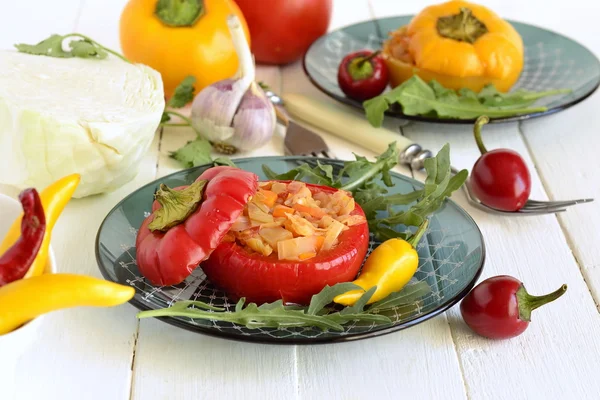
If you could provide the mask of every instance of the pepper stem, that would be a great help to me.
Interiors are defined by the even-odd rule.
[[[531,319],[531,312],[540,307],[561,297],[567,291],[567,285],[563,284],[560,288],[553,292],[542,296],[535,296],[528,294],[524,286],[520,287],[516,294],[519,311],[519,319],[529,322]]]
[[[481,133],[482,127],[489,122],[489,118],[487,116],[483,115],[479,117],[478,117],[475,123],[474,128],[474,134],[475,140],[479,150],[482,155],[488,152],[484,145],[482,140]]]
[[[160,21],[167,25],[176,27],[189,26],[193,26],[204,13],[204,7],[203,0],[157,0],[154,13]]]
[[[147,227],[154,232],[156,230],[165,231],[183,222],[196,210],[202,199],[204,188],[207,182],[206,180],[199,180],[180,190],[175,190],[168,187],[162,183],[154,196],[161,207],[153,213],[154,218]]]
[[[488,29],[485,24],[475,17],[470,9],[462,6],[458,14],[451,15],[438,18],[436,26],[439,35],[443,37],[459,41],[463,41],[472,44],[480,37],[488,32]]]
[[[381,50],[377,50],[368,56],[359,61],[357,65],[358,68],[361,68],[364,63],[367,62],[368,62],[374,58],[381,53]]]
[[[429,220],[425,219],[422,224],[421,224],[417,230],[414,235],[412,235],[410,239],[406,241],[415,249],[417,245],[426,231],[429,224]]]

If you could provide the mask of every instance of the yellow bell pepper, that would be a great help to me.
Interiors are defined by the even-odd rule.
[[[0,336],[14,330],[23,324],[41,315],[52,311],[79,306],[108,307],[119,305],[128,301],[135,295],[135,288],[84,275],[64,274],[45,274],[31,278],[14,281],[0,288]]]
[[[447,2],[426,7],[405,26],[394,32],[383,48],[383,57],[389,70],[391,85],[395,87],[416,74],[426,81],[436,80],[444,86],[453,89],[468,88],[478,93],[485,85],[492,83],[499,91],[506,92],[516,83],[523,68],[524,56],[523,40],[513,26],[486,7],[460,0],[452,0]]]
[[[247,24],[241,11],[234,0],[128,0],[121,14],[119,27],[121,49],[126,58],[133,62],[150,66],[161,74],[166,97],[170,98],[183,79],[190,75],[195,76],[194,93],[196,94],[207,86],[224,79],[231,78],[238,69],[238,58],[226,23],[228,15],[233,14],[239,18],[249,44],[250,36]]]
[[[333,302],[347,306],[354,305],[359,298],[367,291],[376,286],[376,290],[366,304],[370,304],[383,299],[392,293],[401,290],[410,280],[418,269],[419,258],[415,247],[426,230],[428,223],[427,219],[408,241],[396,238],[387,240],[374,249],[365,262],[358,278],[352,282],[362,288],[344,293],[335,297]]]
[[[35,259],[24,278],[41,275],[44,271],[47,263],[52,230],[56,221],[71,198],[80,181],[80,174],[71,174],[60,179],[53,183],[42,191],[40,196],[44,209],[46,221],[46,230],[44,236],[43,242]],[[14,244],[19,238],[21,233],[20,229],[22,213],[14,222],[4,239],[0,245],[0,254],[2,254]]]

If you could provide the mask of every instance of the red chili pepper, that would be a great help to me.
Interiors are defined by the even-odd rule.
[[[460,308],[463,319],[472,330],[482,336],[493,339],[505,339],[517,336],[526,330],[530,322],[531,312],[535,309],[560,297],[565,293],[567,286],[563,285],[556,291],[543,296],[533,296],[528,294],[522,282],[510,276],[503,275],[490,278],[480,283],[463,299]]]
[[[279,260],[276,255],[264,256],[257,253],[252,253],[234,242],[222,242],[202,265],[203,270],[211,282],[222,288],[233,298],[245,297],[247,302],[254,302],[258,304],[275,301],[281,299],[288,303],[307,304],[313,295],[319,292],[326,286],[355,279],[367,253],[369,244],[369,235],[368,224],[353,225],[340,234],[337,246],[328,251],[321,251],[317,256],[304,261],[293,261]],[[313,194],[319,192],[334,193],[338,190],[330,187],[306,184]],[[351,215],[364,215],[363,211],[357,203]]]
[[[470,184],[475,195],[483,204],[496,209],[506,211],[517,211],[522,208],[529,198],[531,187],[531,177],[525,162],[517,152],[509,149],[496,149],[488,152],[482,141],[481,134],[481,127],[489,121],[488,117],[482,116],[477,119],[474,131],[476,141],[481,155],[474,165],[471,173]]]
[[[258,188],[258,177],[253,173],[230,167],[213,167],[198,177],[195,183],[189,186],[172,189],[161,187],[155,196],[156,200],[153,204],[153,213],[143,221],[136,239],[137,263],[140,271],[153,285],[174,285],[182,282],[202,261],[206,259],[220,243],[232,225],[242,212],[245,205]],[[190,200],[197,197],[196,201]]]
[[[23,208],[23,216],[21,224],[21,235],[17,241],[0,257],[0,287],[24,277],[35,259],[38,253],[43,241],[46,228],[46,223],[44,209],[37,191],[33,187],[20,192],[19,199]]]
[[[339,65],[337,78],[340,89],[349,97],[357,100],[362,101],[372,98],[382,93],[387,86],[389,81],[387,68],[383,60],[379,55],[379,52],[374,52],[367,50],[354,52],[346,56]]]

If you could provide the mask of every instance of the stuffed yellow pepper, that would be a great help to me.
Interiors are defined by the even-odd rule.
[[[392,88],[416,75],[427,81],[436,80],[444,86],[453,89],[468,88],[478,93],[486,84],[494,84],[499,91],[506,92],[513,86],[518,79],[523,68],[524,50],[522,39],[512,25],[487,8],[479,5],[459,0],[453,0],[440,4],[426,7],[406,25],[393,32],[383,47],[383,56],[389,70]]]

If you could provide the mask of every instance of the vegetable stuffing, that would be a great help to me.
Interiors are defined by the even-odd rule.
[[[239,323],[249,327],[312,326],[327,330],[341,330],[343,324],[353,320],[389,323],[389,318],[378,313],[400,305],[414,311],[415,302],[431,290],[426,283],[409,284],[419,264],[415,247],[427,229],[428,217],[442,205],[444,200],[465,182],[467,175],[464,170],[455,175],[451,172],[448,145],[444,146],[437,156],[426,161],[427,180],[423,189],[404,194],[387,195],[387,188],[394,185],[389,171],[397,164],[398,152],[394,142],[372,162],[361,155],[337,168],[318,162],[301,164],[292,170],[276,173],[263,164],[263,172],[268,179],[260,182],[257,175],[229,166],[208,167],[191,185],[174,188],[159,186],[152,209],[153,213],[142,222],[136,241],[137,264],[143,275],[154,285],[179,284],[197,268],[201,268],[210,282],[226,292],[228,297],[238,301],[234,313],[201,302],[181,301],[166,309],[141,312],[138,317],[175,316]],[[377,245],[371,256],[366,257],[373,236]],[[331,308],[325,307],[332,303],[340,304]],[[363,272],[358,273],[366,258]]]

